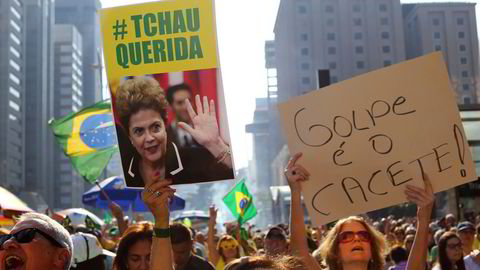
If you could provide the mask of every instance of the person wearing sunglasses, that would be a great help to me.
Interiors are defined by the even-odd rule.
[[[0,270],[20,269],[33,270],[39,269],[64,270],[68,270],[72,262],[73,245],[68,231],[55,221],[46,215],[37,213],[27,213],[22,215],[9,234],[0,236]]]
[[[330,270],[383,270],[385,264],[384,257],[387,247],[386,242],[382,234],[360,217],[353,216],[339,220],[327,235],[319,249]],[[320,265],[310,254],[305,240],[306,234],[303,222],[303,209],[301,203],[301,182],[309,180],[310,174],[304,167],[296,162],[301,158],[302,153],[297,153],[290,159],[284,172],[291,190],[291,236],[290,240],[292,255],[301,257],[306,264],[308,269],[321,269]],[[407,185],[405,191],[407,200],[417,204],[417,228],[415,240],[412,247],[412,254],[409,258],[406,270],[421,270],[426,260],[426,256],[428,236],[428,227],[434,200],[433,189],[427,175],[424,175],[425,189]]]

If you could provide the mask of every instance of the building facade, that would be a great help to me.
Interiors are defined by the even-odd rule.
[[[21,0],[14,0],[10,1],[0,1],[0,10],[2,10],[0,17],[0,64],[0,105],[0,185],[16,193],[25,187],[25,114],[26,110],[25,101],[25,43],[26,30],[25,23],[25,3]]]

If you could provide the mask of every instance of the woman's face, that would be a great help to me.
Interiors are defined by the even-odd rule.
[[[459,260],[463,258],[462,249],[462,244],[459,238],[455,237],[451,237],[447,242],[446,249],[446,253],[448,258],[452,264],[456,263]]]
[[[361,261],[367,263],[372,258],[371,249],[371,237],[365,227],[360,223],[355,221],[351,221],[344,224],[337,238],[339,242],[339,251],[340,259],[342,264],[347,264]]]
[[[128,251],[127,258],[127,268],[130,270],[149,270],[150,265],[150,261],[151,243],[149,240],[140,240],[130,247]]]
[[[129,125],[129,134],[131,142],[141,157],[146,160],[151,162],[155,162],[164,157],[166,152],[166,144],[167,138],[165,125],[160,113],[151,109],[143,109],[132,115],[131,114]]]

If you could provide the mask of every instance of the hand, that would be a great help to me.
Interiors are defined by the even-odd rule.
[[[118,219],[119,217],[122,218],[123,218],[123,211],[121,207],[117,204],[115,202],[111,201],[108,206],[112,213],[112,215]]]
[[[190,133],[195,140],[196,141],[203,146],[205,146],[216,143],[220,140],[218,124],[216,118],[215,105],[212,99],[209,106],[208,99],[205,95],[203,98],[203,109],[202,107],[202,103],[199,95],[196,95],[195,99],[197,112],[195,112],[190,103],[188,99],[186,99],[187,110],[191,120],[193,124],[193,127],[184,122],[178,122],[179,126],[184,129],[189,133]]]
[[[429,178],[426,173],[423,178],[424,180],[424,189],[411,185],[407,185],[404,192],[407,198],[407,200],[417,205],[417,215],[418,221],[429,222],[435,198],[432,185]]]
[[[209,208],[209,223],[214,224],[216,224],[216,220],[217,214],[218,209],[215,208],[215,205],[211,205]]]
[[[290,187],[291,191],[300,191],[301,187],[300,183],[309,179],[310,173],[301,165],[297,165],[296,163],[303,154],[301,153],[297,153],[291,158],[290,159],[284,171],[284,173],[287,179],[287,181]]]
[[[173,199],[174,192],[177,191],[169,186],[172,183],[171,180],[161,180],[159,181],[153,181],[146,186],[144,191],[142,195],[143,196],[143,200],[154,216],[156,221],[160,220],[168,224],[169,218],[169,212],[168,207],[169,199]]]

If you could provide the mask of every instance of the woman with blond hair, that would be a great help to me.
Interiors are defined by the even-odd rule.
[[[335,226],[330,230],[320,247],[322,257],[326,260],[327,266],[330,270],[383,270],[384,262],[383,256],[386,251],[386,245],[383,235],[359,217],[348,217],[337,222]],[[305,228],[303,222],[303,209],[301,205],[301,182],[309,180],[310,174],[304,167],[297,163],[302,154],[298,153],[290,159],[284,172],[291,190],[291,243],[293,254],[302,258],[309,269],[322,269],[316,261],[310,254],[307,246]],[[418,208],[417,216],[418,220],[416,236],[407,265],[408,270],[422,270],[426,260],[428,235],[428,227],[434,199],[432,186],[427,176],[424,174],[425,189],[407,185],[405,190],[405,194],[408,200],[417,204]]]

